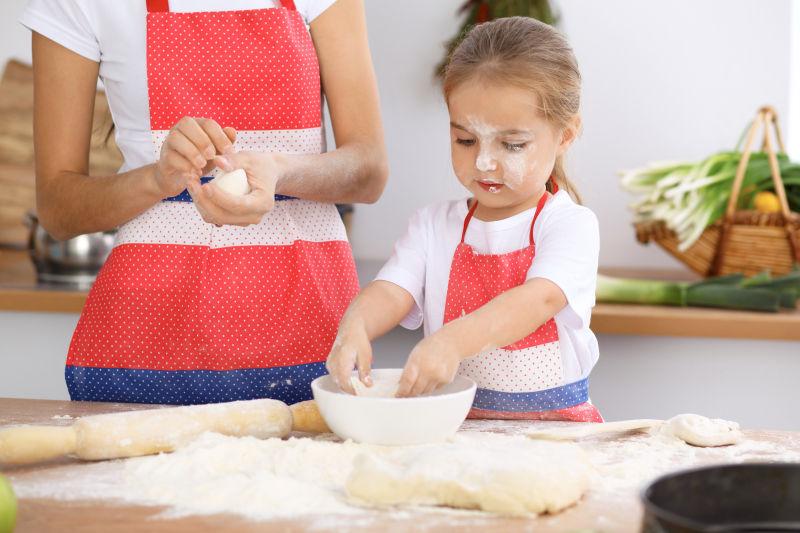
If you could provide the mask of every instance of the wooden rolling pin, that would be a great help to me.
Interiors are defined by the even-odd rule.
[[[66,455],[72,455],[85,460],[98,460],[139,456],[173,451],[205,432],[215,432],[231,436],[252,436],[258,438],[285,437],[292,431],[316,433],[329,431],[321,417],[314,401],[302,402],[291,407],[278,400],[264,399],[215,404],[143,410],[88,416],[80,419],[70,426],[18,426],[0,429],[0,464],[28,464],[50,460]]]

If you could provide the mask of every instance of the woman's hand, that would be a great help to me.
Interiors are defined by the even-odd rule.
[[[404,397],[417,396],[430,393],[439,387],[452,382],[458,370],[462,357],[454,343],[448,341],[439,334],[433,334],[419,342],[411,352],[400,379],[397,397]]]
[[[172,129],[162,145],[159,159],[155,167],[154,179],[163,198],[177,195],[188,187],[190,183],[195,182],[199,185],[199,179],[203,172],[210,170],[212,160],[219,154],[228,154],[233,152],[233,143],[237,135],[233,128],[222,128],[215,120],[201,118],[183,117]]]
[[[224,171],[229,172],[240,168],[245,170],[251,192],[243,196],[232,195],[213,185],[213,181],[201,186],[198,181],[190,181],[188,188],[196,207],[205,221],[219,226],[224,225],[246,226],[259,223],[274,206],[275,187],[286,168],[286,158],[280,154],[252,152],[239,152],[216,157],[213,162]]]
[[[345,319],[340,326],[338,335],[326,362],[326,368],[340,388],[347,393],[356,394],[350,381],[351,373],[354,367],[358,367],[359,378],[366,386],[372,386],[372,382],[370,377],[372,357],[372,347],[368,336],[363,324],[349,323]]]

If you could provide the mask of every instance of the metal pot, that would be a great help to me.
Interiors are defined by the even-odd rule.
[[[113,248],[116,230],[81,235],[64,241],[58,241],[46,232],[41,226],[35,213],[29,211],[26,216],[26,224],[29,228],[28,248],[31,259],[36,269],[39,281],[51,283],[67,284],[77,286],[90,286]]]

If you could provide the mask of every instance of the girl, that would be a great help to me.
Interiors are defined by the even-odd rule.
[[[370,386],[371,340],[399,324],[412,329],[424,324],[426,337],[411,352],[400,381],[398,396],[414,396],[431,392],[460,374],[477,381],[478,389],[470,417],[548,419],[602,422],[600,414],[588,400],[587,377],[599,354],[596,340],[588,326],[593,305],[599,246],[598,226],[595,214],[572,199],[577,196],[563,169],[563,157],[579,131],[580,76],[574,54],[563,36],[549,26],[529,18],[514,17],[476,26],[452,54],[444,78],[443,89],[450,116],[451,153],[455,175],[472,196],[469,200],[439,202],[415,212],[405,236],[396,244],[393,256],[370,285],[348,307],[326,365],[344,391],[353,392],[348,376],[355,365],[364,384]]]

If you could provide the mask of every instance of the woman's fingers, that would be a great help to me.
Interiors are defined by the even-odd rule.
[[[235,130],[229,127],[227,132],[214,120],[203,118],[183,117],[176,125],[171,135],[178,132],[187,138],[197,149],[205,160],[212,160],[217,153],[230,153],[233,149],[232,143],[235,139]]]
[[[167,138],[164,143],[167,149],[181,155],[188,162],[195,168],[199,170],[203,169],[208,161],[204,157],[193,142],[180,131],[173,131]]]
[[[225,127],[224,126],[223,131],[226,135],[231,143],[235,143],[237,135],[237,133],[235,129],[231,127]]]
[[[207,159],[212,159],[216,153],[225,154],[233,152],[233,148],[232,141],[220,125],[215,121],[210,119],[198,118],[196,121],[210,140],[216,150],[209,155],[208,154]]]
[[[185,136],[197,149],[206,160],[213,158],[217,152],[212,140],[198,121],[204,119],[197,119],[190,117],[184,117],[177,123],[170,136],[177,132]]]

